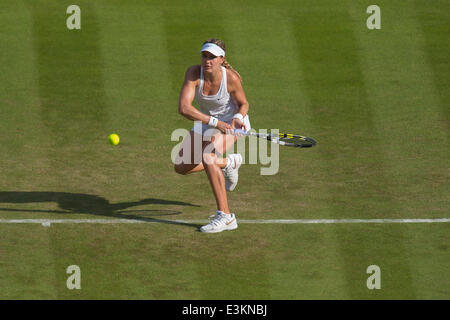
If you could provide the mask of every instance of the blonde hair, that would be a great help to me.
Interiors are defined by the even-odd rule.
[[[212,43],[218,46],[224,50],[226,53],[226,48],[225,44],[222,40],[214,38],[213,38],[206,40],[203,44],[203,45],[207,43]],[[240,74],[228,63],[225,57],[223,57],[224,59],[222,66],[234,72],[239,78],[242,83],[242,78]]]

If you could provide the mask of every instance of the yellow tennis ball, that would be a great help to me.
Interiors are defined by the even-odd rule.
[[[108,138],[109,142],[113,145],[118,145],[120,141],[120,139],[118,135],[116,134],[110,134]]]

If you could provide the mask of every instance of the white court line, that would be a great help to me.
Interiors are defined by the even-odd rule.
[[[446,223],[450,222],[450,218],[427,218],[423,219],[266,219],[244,220],[238,220],[238,223],[249,224],[340,224],[363,223],[378,223],[382,224],[391,223]],[[0,219],[0,223],[9,224],[43,224],[47,225],[52,224],[130,224],[153,223],[171,223],[178,224],[201,223],[207,222],[207,220],[166,220],[147,218],[143,218],[142,220],[136,219]]]

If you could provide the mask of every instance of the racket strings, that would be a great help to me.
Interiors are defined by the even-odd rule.
[[[316,141],[311,138],[304,136],[297,135],[293,134],[283,133],[274,134],[250,132],[245,135],[255,136],[259,138],[266,139],[273,142],[281,145],[297,147],[312,147],[316,145]]]
[[[285,145],[290,145],[308,147],[315,145],[315,141],[307,137],[291,134],[279,134],[278,137],[279,140],[287,144]]]

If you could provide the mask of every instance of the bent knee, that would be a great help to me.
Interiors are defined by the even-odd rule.
[[[204,166],[207,166],[214,165],[216,161],[216,157],[215,154],[211,153],[204,153],[202,157],[202,162]]]

